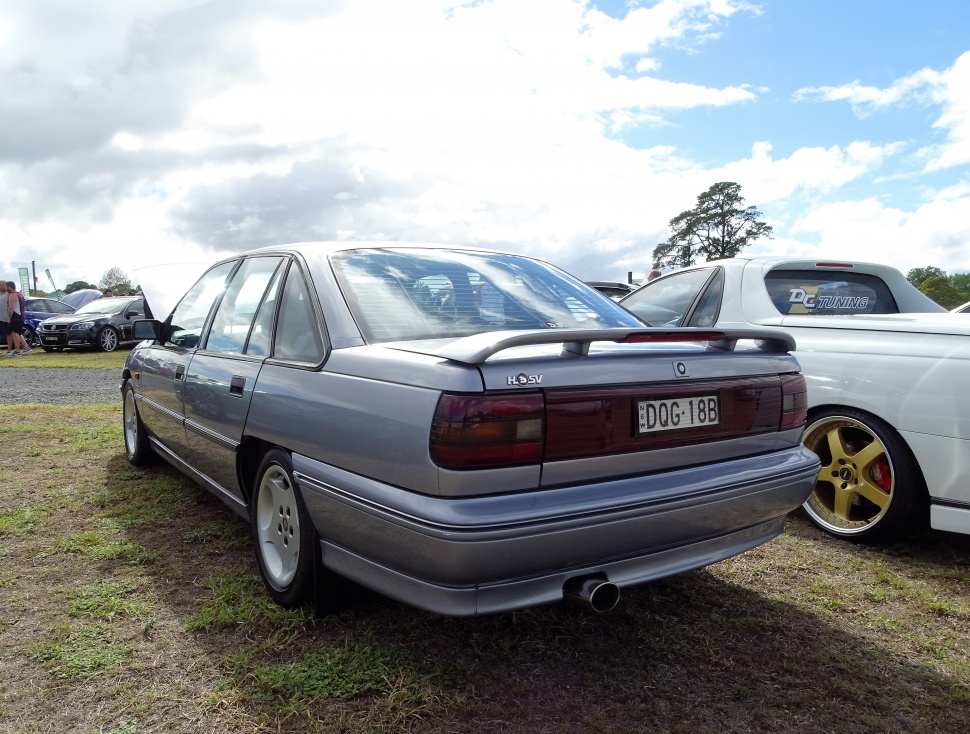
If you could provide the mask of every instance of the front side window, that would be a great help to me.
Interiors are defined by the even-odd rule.
[[[344,250],[331,256],[331,262],[342,292],[364,337],[370,342],[462,336],[497,330],[634,328],[643,325],[608,298],[550,266],[524,257],[491,253],[462,252],[412,248]]]
[[[252,328],[257,310],[262,302],[270,282],[282,261],[282,257],[255,257],[246,259],[233,276],[217,309],[205,343],[206,350],[227,353],[242,354]]]
[[[199,338],[213,304],[225,288],[227,277],[236,265],[236,261],[230,261],[216,266],[205,273],[181,300],[171,315],[168,341],[180,347],[191,348],[198,346]]]
[[[652,326],[674,327],[687,326],[685,318],[701,292],[711,279],[719,274],[719,268],[704,268],[675,274],[653,281],[622,300],[622,305]],[[716,318],[719,301],[719,292],[716,299],[706,305],[704,319]]]
[[[773,304],[781,315],[834,315],[898,313],[898,307],[888,287],[878,276],[868,274],[838,271],[774,269],[765,275],[765,284]]]

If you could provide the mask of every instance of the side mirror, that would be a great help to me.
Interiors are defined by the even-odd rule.
[[[132,334],[135,339],[146,340],[144,339],[158,340],[161,329],[161,324],[158,320],[150,319],[138,319],[133,322],[132,327]]]

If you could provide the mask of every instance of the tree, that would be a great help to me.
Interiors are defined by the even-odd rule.
[[[88,283],[80,279],[79,281],[75,281],[67,285],[64,289],[64,293],[68,294],[85,289],[97,289],[96,285]]]
[[[970,299],[970,273],[964,273],[955,273],[948,276],[950,284],[967,295],[967,299]]]
[[[946,275],[936,275],[925,279],[920,285],[918,289],[941,306],[949,310],[954,308],[960,305],[966,301],[966,294],[956,289],[950,282]]]
[[[126,273],[118,267],[113,267],[104,273],[98,284],[98,288],[102,290],[111,289],[115,295],[127,295],[131,293],[133,289],[132,283]]]
[[[762,214],[755,206],[744,207],[744,199],[740,194],[740,185],[733,182],[719,182],[698,196],[696,208],[681,213],[668,222],[672,232],[668,240],[655,246],[653,257],[655,267],[682,267],[695,263],[701,256],[706,261],[734,257],[745,247],[762,237],[770,238],[774,228],[761,220]]]
[[[928,266],[924,268],[914,268],[908,271],[906,277],[908,281],[916,287],[919,288],[923,282],[932,277],[941,276],[946,276],[946,272],[939,268],[934,266]]]

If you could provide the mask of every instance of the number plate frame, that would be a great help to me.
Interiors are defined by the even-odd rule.
[[[716,426],[720,425],[720,403],[718,394],[657,399],[635,399],[633,409],[634,435],[639,436],[655,433],[667,432]],[[713,420],[711,418],[713,407]]]

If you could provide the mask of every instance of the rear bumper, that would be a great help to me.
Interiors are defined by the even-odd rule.
[[[374,590],[428,611],[458,616],[499,612],[562,599],[562,585],[571,577],[599,573],[619,586],[628,586],[703,566],[738,554],[774,537],[783,530],[785,514],[803,503],[814,486],[819,466],[817,456],[799,446],[789,450],[684,470],[533,492],[454,499],[422,496],[360,477],[296,454],[293,458],[295,475],[320,538],[324,565]]]

